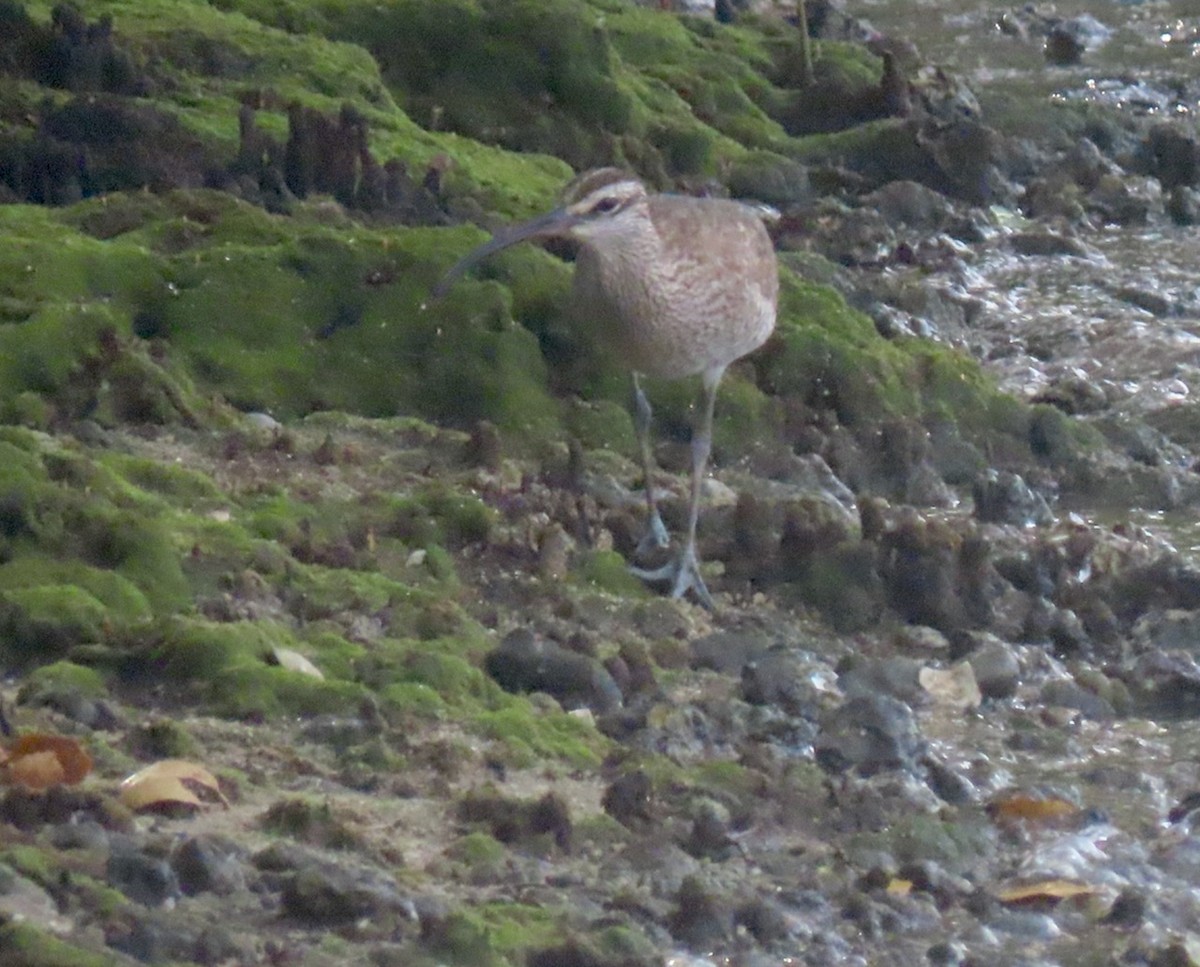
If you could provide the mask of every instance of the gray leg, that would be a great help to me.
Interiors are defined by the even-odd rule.
[[[647,531],[639,543],[637,549],[638,554],[669,546],[669,536],[660,516],[654,495],[653,474],[653,464],[650,439],[652,412],[651,406],[641,387],[638,374],[634,372],[633,377],[635,428],[639,445],[643,470],[648,519]]]
[[[691,590],[702,605],[710,610],[714,610],[714,603],[701,575],[695,545],[702,483],[710,454],[716,390],[725,369],[721,369],[704,373],[700,418],[692,439],[692,472],[687,535],[684,547],[679,557],[664,567],[652,571],[633,569],[635,575],[650,581],[670,581],[672,585],[671,598],[679,598]]]

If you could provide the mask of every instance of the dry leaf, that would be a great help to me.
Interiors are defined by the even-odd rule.
[[[1077,897],[1094,895],[1098,890],[1080,882],[1063,879],[1048,879],[1029,883],[1012,886],[999,891],[998,898],[1004,903],[1013,905],[1034,904],[1055,904],[1063,900]]]
[[[913,888],[913,882],[910,880],[893,877],[889,881],[886,887],[886,892],[889,896],[900,897],[908,896],[911,892]]]
[[[119,797],[122,804],[134,811],[175,806],[199,809],[207,803],[218,802],[227,808],[228,802],[220,790],[218,780],[204,767],[186,760],[170,759],[154,763],[128,777],[120,784]]]
[[[64,736],[38,733],[30,733],[19,737],[7,751],[3,763],[4,776],[8,781],[22,784],[32,789],[43,790],[59,784],[77,784],[91,772],[92,760],[76,739]]]
[[[987,805],[988,815],[995,821],[1002,822],[1023,821],[1047,825],[1062,825],[1075,818],[1081,813],[1079,807],[1064,799],[1056,797],[1039,797],[1024,793],[1012,793],[999,796]]]
[[[53,752],[48,750],[32,753],[11,759],[6,770],[7,779],[13,783],[22,785],[32,790],[41,791],[64,783],[66,774],[61,762]]]
[[[308,658],[293,650],[280,647],[273,647],[271,653],[271,657],[274,663],[286,669],[308,675],[324,681],[324,674]]]

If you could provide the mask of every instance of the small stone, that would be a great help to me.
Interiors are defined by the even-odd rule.
[[[677,905],[668,918],[668,928],[675,939],[696,950],[710,950],[728,940],[733,930],[733,913],[717,895],[708,891],[701,880],[695,876],[684,877],[676,897]]]
[[[393,879],[371,870],[339,867],[326,864],[314,864],[299,870],[284,883],[281,900],[284,914],[301,922],[330,925],[352,922],[366,917],[377,922],[386,915],[408,917],[412,902],[398,892]]]
[[[882,695],[852,698],[823,718],[815,746],[816,762],[826,771],[835,773],[853,770],[865,776],[892,769],[912,770],[924,746],[912,709],[897,699]]]
[[[652,818],[651,805],[653,786],[649,776],[640,769],[619,777],[610,784],[603,795],[602,804],[605,811],[624,826],[632,828],[643,825]]]
[[[218,895],[228,895],[246,886],[241,851],[235,844],[220,837],[208,835],[201,835],[184,840],[174,851],[171,858],[171,864],[184,894],[192,896],[202,892],[212,892]]]
[[[148,907],[172,905],[181,894],[179,883],[174,871],[165,860],[138,851],[119,849],[110,855],[106,868],[106,878],[109,883],[130,898]]]
[[[1009,698],[1015,693],[1020,680],[1020,665],[1013,647],[989,634],[985,643],[970,654],[968,660],[974,672],[980,691],[985,698],[1002,699]]]

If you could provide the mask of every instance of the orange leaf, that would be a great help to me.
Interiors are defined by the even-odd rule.
[[[92,760],[76,739],[64,736],[38,733],[29,733],[19,737],[9,750],[6,766],[9,776],[22,783],[38,789],[61,783],[72,785],[81,782],[92,770]],[[59,765],[60,777],[43,785],[34,785],[18,776],[25,775],[48,777],[52,774],[46,766],[35,763],[23,769],[20,764],[23,759],[47,755],[53,757]]]
[[[988,804],[987,810],[992,819],[999,822],[1011,822],[1020,820],[1047,825],[1065,823],[1080,814],[1079,807],[1064,799],[1056,797],[1041,797],[1023,793],[1012,793],[997,797]]]
[[[9,780],[36,791],[41,791],[63,783],[66,773],[60,760],[53,752],[46,750],[13,758],[8,764],[6,772]]]

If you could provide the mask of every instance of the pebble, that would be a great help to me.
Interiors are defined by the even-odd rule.
[[[973,669],[978,687],[985,698],[1004,699],[1011,697],[1015,693],[1020,681],[1020,663],[1013,647],[995,636],[988,635],[980,646],[969,654],[967,659]]]
[[[114,850],[109,856],[105,873],[107,882],[133,900],[148,907],[172,906],[182,894],[176,874],[164,859],[122,847]]]
[[[214,835],[201,835],[188,838],[177,846],[171,855],[171,865],[178,879],[182,893],[191,896],[203,892],[211,892],[222,896],[246,888],[243,850],[231,841]]]
[[[912,770],[924,746],[912,709],[899,700],[883,695],[854,697],[822,718],[815,748],[817,763],[827,771],[835,773],[853,769],[867,776],[883,770],[899,769]]]

